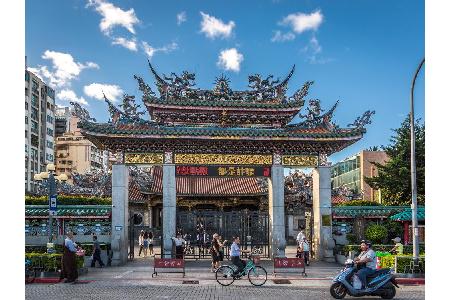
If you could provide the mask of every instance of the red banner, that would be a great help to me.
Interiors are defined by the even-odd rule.
[[[155,258],[154,260],[154,264],[155,268],[184,268],[184,260],[182,259],[177,259],[159,258]]]
[[[304,260],[300,258],[274,258],[274,268],[304,268]]]

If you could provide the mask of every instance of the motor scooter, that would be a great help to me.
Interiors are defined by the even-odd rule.
[[[396,287],[399,288],[392,273],[392,270],[388,268],[378,270],[373,274],[367,277],[367,287],[364,289],[360,289],[356,288],[356,284],[359,280],[355,274],[357,272],[358,268],[352,259],[347,259],[345,266],[340,273],[333,279],[333,283],[330,288],[331,295],[336,299],[343,299],[348,294],[353,297],[370,296],[379,296],[384,299],[393,299],[396,294]]]

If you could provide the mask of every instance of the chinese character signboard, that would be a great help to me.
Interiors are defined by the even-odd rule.
[[[274,258],[274,268],[304,268],[304,263],[303,259],[299,258]]]
[[[182,259],[170,259],[162,258],[160,259],[155,259],[154,262],[154,267],[157,268],[184,268],[184,260]]]
[[[212,177],[270,177],[271,173],[271,168],[268,166],[209,166],[211,165],[205,166],[178,165],[180,166],[176,166],[176,176],[199,176],[203,177],[207,176]]]

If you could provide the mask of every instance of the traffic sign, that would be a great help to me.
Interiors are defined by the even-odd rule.
[[[57,196],[55,195],[53,195],[49,197],[49,215],[56,215],[57,207]]]

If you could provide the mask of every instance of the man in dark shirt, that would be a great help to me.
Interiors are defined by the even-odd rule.
[[[93,259],[92,257],[91,267],[95,267],[95,262],[98,261],[100,265],[100,269],[101,268],[105,265],[104,264],[101,259],[101,255],[100,257],[101,252],[100,245],[97,239],[97,236],[94,235],[93,238]]]

